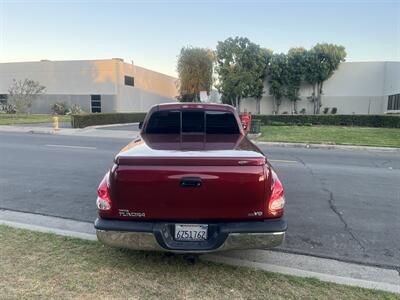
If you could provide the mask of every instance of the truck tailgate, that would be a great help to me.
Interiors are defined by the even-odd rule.
[[[221,165],[209,163],[205,165],[198,164],[194,167],[185,163],[180,164],[146,165],[132,163],[115,166],[110,178],[110,188],[115,217],[123,219],[176,220],[183,221],[237,219],[253,219],[262,218],[265,210],[265,199],[266,195],[264,165],[257,163],[240,165],[236,163],[231,165],[227,164]]]

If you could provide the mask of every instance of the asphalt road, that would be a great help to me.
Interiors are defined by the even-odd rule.
[[[374,152],[355,150],[335,150],[292,148],[261,146],[276,169],[285,186],[287,202],[286,217],[290,225],[283,250],[370,264],[400,268],[400,154],[391,152]],[[63,136],[15,133],[0,133],[0,208],[37,213],[85,221],[93,221],[96,216],[95,200],[97,186],[103,175],[112,164],[113,156],[130,140],[113,138],[107,139],[91,137]]]

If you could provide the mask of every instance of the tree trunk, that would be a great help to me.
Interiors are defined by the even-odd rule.
[[[261,98],[257,98],[256,101],[256,108],[257,114],[260,114],[261,112],[260,113],[261,109],[260,108]]]
[[[320,82],[318,88],[318,99],[317,103],[318,101],[317,112],[319,115],[320,111],[322,104],[322,94],[323,82]]]
[[[316,86],[317,85],[313,84],[312,103],[313,101],[313,113],[315,116],[316,112],[316,99],[317,101],[316,96]]]
[[[279,99],[277,99],[276,104],[276,114],[279,114],[279,110],[280,104],[281,104]]]
[[[241,100],[239,96],[237,99],[237,109],[239,114],[240,114],[240,110]]]
[[[276,113],[276,99],[274,95],[273,100],[273,111],[272,112],[274,116]]]

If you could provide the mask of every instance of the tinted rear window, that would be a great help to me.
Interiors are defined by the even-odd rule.
[[[206,111],[206,133],[211,134],[238,134],[239,130],[236,118],[233,114],[229,112],[215,111]]]
[[[159,133],[180,134],[180,111],[159,111],[153,113],[146,127],[146,133]]]
[[[192,111],[159,111],[152,114],[146,126],[146,133],[167,133],[171,134],[188,133],[226,134],[238,134],[240,131],[235,116],[231,112],[215,111],[210,110],[206,111]]]
[[[204,133],[205,120],[204,115],[204,111],[182,111],[182,132],[185,133]]]

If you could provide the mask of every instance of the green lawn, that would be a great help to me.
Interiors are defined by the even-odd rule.
[[[358,145],[372,146],[395,147],[400,147],[400,128],[378,128],[356,127],[326,126],[264,126],[260,129],[262,133],[258,140],[262,141],[277,142],[289,142],[308,143],[323,144]]]
[[[0,298],[9,299],[31,298],[44,299],[48,298],[55,299],[75,298],[84,299],[102,298],[137,299],[302,299],[398,299],[395,294],[322,282],[316,279],[307,279],[239,267],[234,267],[201,261],[193,265],[188,265],[179,255],[170,257],[160,253],[131,251],[105,247],[99,243],[16,229],[0,225]]]
[[[46,123],[53,122],[53,116],[49,114],[0,114],[0,125],[24,124],[35,123]],[[69,115],[62,115],[64,116],[59,116],[59,122],[70,122],[70,118],[71,119]]]

